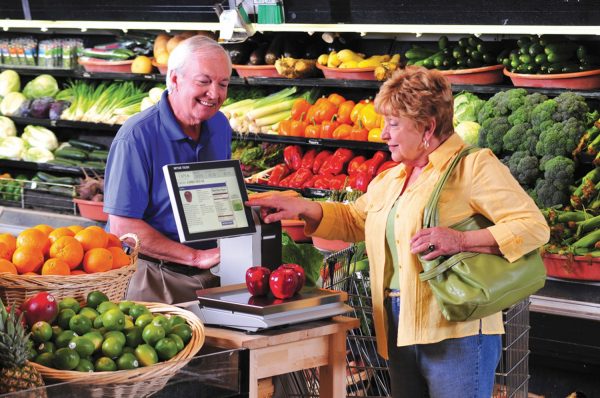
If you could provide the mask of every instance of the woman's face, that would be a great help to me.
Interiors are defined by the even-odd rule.
[[[427,159],[427,155],[423,145],[424,129],[418,129],[413,120],[405,117],[391,116],[385,116],[385,125],[382,132],[382,139],[386,142],[391,153],[392,160],[409,165],[420,165],[423,158]]]

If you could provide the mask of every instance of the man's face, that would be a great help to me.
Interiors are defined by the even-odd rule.
[[[189,125],[197,125],[215,115],[226,98],[231,71],[229,70],[226,55],[219,51],[214,51],[203,55],[191,55],[185,65],[173,74],[172,79],[174,88],[170,95],[174,113],[182,123]]]

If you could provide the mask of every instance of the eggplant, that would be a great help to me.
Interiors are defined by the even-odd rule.
[[[253,50],[250,54],[248,62],[249,65],[263,65],[265,61],[265,55],[268,47],[268,43],[264,42],[259,44],[257,48]]]
[[[50,104],[48,116],[50,120],[56,120],[60,119],[60,116],[64,110],[68,108],[70,106],[70,102],[62,100],[57,100],[59,101],[55,101]]]
[[[238,65],[242,65],[248,63],[248,58],[250,54],[254,48],[254,44],[246,41],[246,42],[237,43],[233,43],[223,44],[223,46],[229,54],[232,64]]]
[[[270,65],[274,65],[277,59],[281,57],[283,53],[284,44],[285,42],[285,38],[283,34],[275,35],[270,44],[265,55],[265,64]]]

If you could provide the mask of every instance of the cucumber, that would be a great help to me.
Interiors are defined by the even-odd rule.
[[[588,53],[586,47],[583,45],[581,45],[577,47],[576,51],[576,55],[579,60],[582,61],[587,57]]]
[[[533,43],[528,49],[529,55],[534,56],[544,53],[544,47],[537,43]]]
[[[62,166],[77,167],[81,164],[81,162],[70,159],[58,157],[55,157],[54,159],[48,162],[48,163]]]
[[[106,168],[106,164],[105,162],[97,161],[88,161],[84,163],[81,166],[94,169],[103,170]]]
[[[118,50],[102,50],[87,48],[89,49],[83,49],[82,54],[83,56],[100,59],[106,60],[110,61],[111,60],[115,61],[126,60],[133,56],[128,53]]]
[[[525,55],[521,55],[519,58],[520,63],[525,64],[529,64],[533,62],[533,57],[528,54],[523,54]]]
[[[544,52],[548,55],[552,53],[568,53],[573,56],[577,48],[576,44],[572,42],[561,42],[559,43],[550,43],[544,47]]]
[[[420,47],[413,47],[405,52],[405,58],[409,59],[410,60],[422,60],[429,57],[435,53],[435,51],[428,49],[427,49]]]
[[[465,48],[469,46],[469,38],[465,37],[459,39],[458,44],[460,47]]]
[[[63,158],[72,159],[72,160],[85,161],[88,157],[88,153],[80,149],[71,147],[72,148],[66,147],[65,148],[59,149],[54,152],[55,156]]]
[[[492,65],[493,64],[495,60],[494,56],[490,53],[483,53],[482,56],[483,63],[490,65]],[[502,63],[500,62],[496,62],[497,64]]]
[[[90,152],[88,158],[92,161],[101,161],[105,162],[107,161],[109,152],[107,151],[97,150],[93,150],[95,151]]]
[[[524,48],[525,46],[529,46],[531,42],[531,38],[528,36],[521,36],[517,41],[517,46],[520,48]]]
[[[549,63],[558,63],[567,61],[571,59],[572,57],[572,53],[562,53],[552,52],[548,54],[547,55],[547,59]]]
[[[74,197],[76,196],[75,189],[64,186],[59,186],[53,185],[48,188],[48,192],[61,196],[70,197]]]
[[[441,50],[445,49],[448,45],[449,41],[447,36],[443,35],[438,40],[438,48]]]
[[[465,49],[459,46],[455,46],[452,51],[452,56],[456,59],[458,59],[466,57],[466,54]]]
[[[542,54],[537,54],[534,59],[534,62],[539,65],[547,64],[548,63],[548,59],[546,54],[544,53],[540,53]]]
[[[84,140],[76,139],[70,139],[68,141],[71,146],[82,149],[87,151],[98,150],[105,150],[107,149],[105,145],[97,143]]]
[[[47,173],[38,171],[35,176],[39,178],[43,182],[59,184],[74,185],[79,184],[79,179],[74,177],[62,176],[57,176]]]

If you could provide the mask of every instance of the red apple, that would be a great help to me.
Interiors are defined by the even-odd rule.
[[[303,268],[303,267],[298,264],[290,263],[285,263],[280,266],[280,267],[287,268],[291,269],[295,271],[298,277],[298,281],[296,289],[296,293],[300,291],[304,285],[306,280],[305,272]]]
[[[251,295],[256,296],[263,296],[269,294],[269,278],[271,273],[269,269],[265,267],[259,266],[254,266],[247,269],[245,277],[246,284],[247,288]]]
[[[46,292],[40,292],[26,301],[21,305],[21,309],[25,314],[27,322],[30,327],[35,323],[39,321],[45,321],[52,324],[58,313],[58,307],[56,299],[50,294]]]
[[[271,273],[270,279],[269,283],[272,294],[277,298],[282,299],[286,299],[291,297],[295,294],[297,286],[299,282],[297,273],[293,269],[280,267]]]

